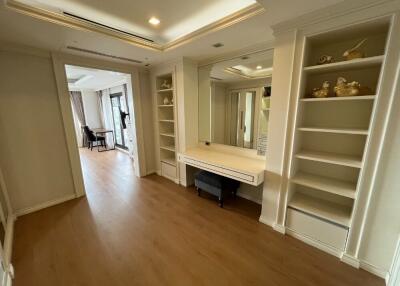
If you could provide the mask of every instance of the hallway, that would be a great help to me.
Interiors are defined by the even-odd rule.
[[[385,284],[382,280],[362,270],[356,270],[333,257],[288,236],[283,236],[257,221],[260,209],[245,199],[228,200],[224,209],[219,208],[213,199],[205,197],[198,197],[193,188],[185,189],[164,178],[154,175],[139,179],[135,177],[129,157],[117,151],[99,153],[82,148],[81,152],[87,196],[18,218],[16,223],[13,262],[17,274],[14,282],[14,286],[70,286],[74,285],[99,286],[158,285],[357,285],[369,286]]]

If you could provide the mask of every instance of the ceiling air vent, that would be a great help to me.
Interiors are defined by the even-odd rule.
[[[154,43],[154,41],[152,40],[138,35],[128,32],[115,28],[109,26],[95,21],[90,20],[86,18],[67,12],[64,11],[63,14],[70,17],[83,21],[100,26],[117,32],[121,33],[138,38],[139,38],[146,41]]]
[[[138,64],[142,63],[142,61],[128,58],[118,56],[107,54],[100,52],[80,48],[71,46],[67,46],[67,49],[88,53],[100,56],[102,56],[110,58],[115,59],[132,62],[133,63],[138,63]]]

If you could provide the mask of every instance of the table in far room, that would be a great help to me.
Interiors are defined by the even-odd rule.
[[[103,150],[100,150],[100,146],[98,144],[97,146],[98,152],[103,152],[108,151],[115,150],[115,144],[114,131],[109,129],[104,129],[98,128],[100,129],[93,129],[93,131],[96,137],[97,140],[98,136],[103,135],[106,137],[107,133],[111,133],[112,141],[112,148],[107,148]]]

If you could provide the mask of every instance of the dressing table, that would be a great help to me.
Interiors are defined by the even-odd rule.
[[[265,160],[258,158],[260,156],[247,156],[239,154],[235,154],[232,150],[219,148],[212,145],[206,146],[200,144],[197,146],[189,149],[184,152],[178,154],[178,161],[185,164],[236,180],[248,184],[255,186],[258,186],[262,184],[264,180]]]

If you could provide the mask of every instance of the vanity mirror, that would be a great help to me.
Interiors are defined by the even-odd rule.
[[[208,142],[228,145],[258,150],[258,155],[264,155],[267,138],[270,104],[273,49],[247,55],[205,66],[199,67],[199,141]]]

